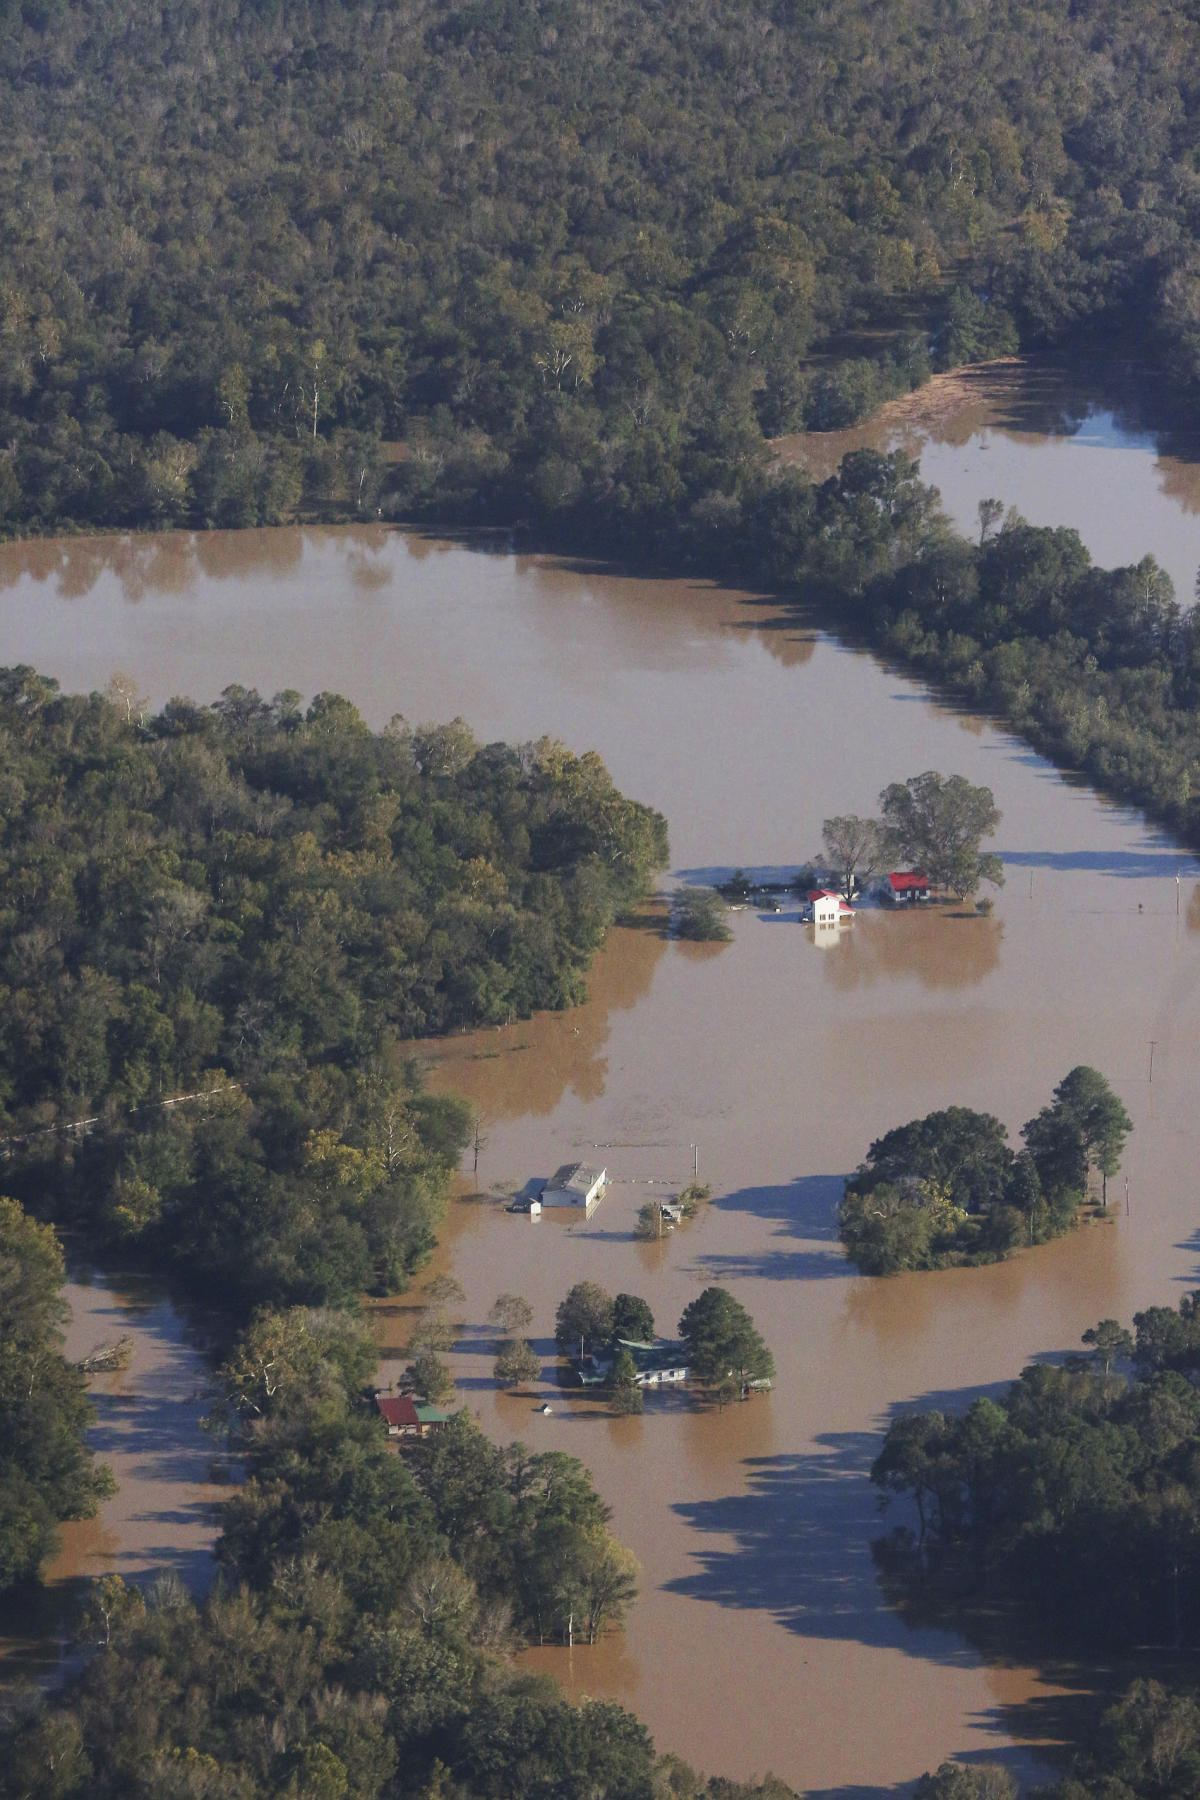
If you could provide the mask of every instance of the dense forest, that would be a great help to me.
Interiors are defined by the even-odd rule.
[[[851,0],[836,6],[757,0],[669,8],[594,0],[232,0],[198,9],[175,0],[5,0],[0,28],[0,87],[6,131],[0,158],[0,519],[22,530],[65,524],[260,523],[326,507],[549,521],[585,506],[619,527],[626,544],[654,543],[662,515],[736,494],[768,437],[798,425],[837,425],[941,362],[1133,326],[1189,385],[1198,374],[1195,146],[1200,27],[1166,0],[964,5],[955,0]],[[378,447],[397,439],[409,456],[389,472]]]
[[[1200,22],[1167,0],[842,0],[657,6],[618,0],[217,0],[0,0],[0,531],[255,524],[328,516],[504,523],[547,543],[689,567],[806,600],[1200,843],[1200,631],[1154,563],[1097,571],[1076,535],[981,515],[978,543],[951,535],[913,465],[863,453],[820,488],[770,464],[772,435],[845,424],[931,370],[1024,347],[1135,334],[1190,406],[1200,383],[1200,195],[1195,174]],[[71,699],[23,669],[0,681],[0,1124],[12,1268],[58,1255],[37,1214],[158,1263],[229,1306],[224,1405],[250,1478],[226,1516],[220,1589],[199,1607],[168,1580],[147,1597],[111,1584],[93,1603],[98,1654],[59,1703],[13,1717],[0,1765],[4,1796],[162,1796],[697,1800],[750,1793],[661,1760],[630,1715],[598,1702],[576,1709],[502,1663],[510,1643],[620,1616],[634,1577],[579,1466],[490,1447],[463,1423],[406,1464],[356,1404],[367,1361],[351,1304],[362,1287],[401,1284],[425,1256],[468,1121],[461,1106],[422,1093],[404,1038],[573,1002],[604,929],[665,857],[663,821],[617,796],[598,761],[550,746],[478,747],[461,725],[370,734],[344,700],[241,692],[145,718],[134,693]],[[897,1550],[894,1570],[1029,1589],[1048,1570],[1051,1621],[1069,1624],[1093,1537],[1089,1616],[1099,1633],[1194,1641],[1193,1309],[1139,1324],[1139,1376],[1035,1370],[991,1411],[929,1426],[933,1537]],[[52,1471],[11,1388],[0,1399],[13,1470],[0,1501],[17,1541],[26,1455],[29,1542],[101,1491],[77,1444],[86,1409],[55,1344],[56,1314],[10,1288],[4,1332],[53,1388],[60,1464]],[[1064,1800],[1200,1794],[1200,1703],[1144,1683],[1111,1714]],[[924,1496],[926,1476],[890,1435],[880,1478]],[[987,1776],[951,1770],[929,1777],[928,1796],[984,1794]],[[980,1230],[1024,1220],[1006,1189]]]
[[[464,725],[371,732],[344,699],[229,691],[212,707],[177,701],[146,717],[131,694],[66,696],[28,668],[0,672],[0,888],[0,1131],[4,1186],[27,1206],[155,1263],[243,1319],[254,1305],[337,1303],[402,1284],[425,1257],[470,1122],[460,1102],[424,1094],[403,1039],[566,1005],[582,997],[584,971],[616,913],[636,901],[667,854],[662,818],[617,793],[596,755],[574,756],[550,741],[515,749],[477,745]]]

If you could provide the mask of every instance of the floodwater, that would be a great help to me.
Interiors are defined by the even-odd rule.
[[[131,1351],[126,1367],[89,1376],[88,1387],[95,1420],[87,1436],[98,1460],[112,1469],[118,1488],[92,1519],[62,1524],[59,1550],[46,1569],[44,1592],[12,1602],[0,1620],[0,1675],[46,1679],[70,1664],[71,1636],[87,1580],[113,1573],[145,1589],[161,1576],[174,1575],[192,1592],[205,1591],[213,1576],[212,1550],[218,1527],[216,1505],[224,1496],[216,1442],[200,1426],[208,1401],[204,1360],[187,1336],[185,1321],[155,1283],[137,1275],[109,1276],[78,1270],[63,1291],[70,1309],[62,1352],[73,1362],[126,1338]]]
[[[529,1654],[579,1693],[611,1695],[636,1708],[661,1744],[709,1770],[744,1776],[770,1768],[808,1793],[881,1794],[956,1753],[1035,1773],[1099,1671],[1004,1665],[951,1630],[913,1629],[881,1602],[868,1547],[882,1524],[866,1473],[888,1420],[905,1407],[962,1403],[1013,1378],[1028,1359],[1076,1349],[1085,1328],[1200,1286],[1195,1069],[1200,1033],[1200,884],[1195,863],[1131,814],[1070,783],[992,726],[939,705],[893,672],[752,598],[685,582],[634,579],[371,529],[84,541],[0,548],[0,660],[32,662],[71,687],[101,686],[121,668],[157,703],[175,692],[211,699],[226,683],[345,692],[372,723],[466,716],[482,739],[552,736],[602,753],[620,787],[669,815],[675,880],[793,867],[818,848],[823,817],[872,809],[884,784],[933,767],[993,787],[1007,879],[991,917],[865,913],[821,944],[794,914],[738,913],[726,948],[668,942],[659,907],[610,935],[584,1008],[424,1046],[435,1082],[468,1094],[484,1118],[480,1161],[450,1219],[441,1258],[465,1288],[454,1368],[460,1395],[492,1434],[583,1458],[643,1568],[643,1590],[625,1632],[591,1648]],[[1103,1070],[1135,1118],[1122,1179],[1110,1183],[1109,1219],[998,1267],[870,1282],[846,1268],[833,1227],[841,1177],[891,1125],[954,1102],[997,1113],[1014,1133],[1078,1062]],[[551,1347],[555,1304],[581,1278],[644,1295],[665,1334],[704,1284],[727,1284],[753,1315],[778,1363],[775,1392],[717,1413],[664,1393],[629,1421],[556,1384]],[[550,1417],[493,1389],[486,1311],[502,1289],[530,1299]],[[500,1197],[575,1157],[606,1163],[614,1185],[591,1221],[506,1215]],[[696,1158],[715,1198],[695,1222],[652,1246],[631,1237],[638,1207],[688,1179]],[[400,1367],[414,1301],[376,1308],[385,1375]],[[1162,550],[1132,512],[1119,556]]]
[[[816,480],[828,477],[848,449],[902,450],[920,460],[921,479],[937,487],[949,517],[969,537],[979,532],[978,503],[984,497],[997,498],[1036,525],[1075,527],[1100,566],[1118,566],[1151,553],[1172,578],[1181,605],[1192,604],[1200,558],[1200,432],[1155,429],[1146,397],[1162,387],[1161,375],[1136,363],[1012,359],[936,377],[929,387],[883,409],[874,419],[847,431],[803,434],[778,441],[783,459],[807,467]]]

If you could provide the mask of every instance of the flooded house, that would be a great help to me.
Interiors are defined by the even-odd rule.
[[[691,1374],[683,1345],[661,1341],[650,1343],[633,1340],[617,1339],[606,1349],[571,1361],[582,1386],[606,1385],[609,1381],[617,1352],[624,1350],[630,1354],[635,1368],[634,1385],[645,1387],[686,1382]]]
[[[396,1396],[376,1394],[376,1408],[385,1421],[389,1437],[420,1436],[421,1426],[416,1405],[409,1395]]]
[[[540,1197],[543,1207],[581,1207],[589,1218],[602,1198],[607,1184],[607,1168],[597,1169],[581,1163],[569,1163],[561,1166],[543,1189]]]
[[[806,922],[810,922],[819,927],[835,926],[849,922],[853,917],[853,907],[832,889],[814,889],[807,892],[802,917]]]
[[[928,877],[920,871],[896,871],[888,874],[880,884],[880,897],[891,905],[911,905],[929,901],[931,897],[931,885]]]
[[[385,1420],[389,1437],[404,1438],[423,1438],[445,1429],[450,1416],[448,1412],[427,1404],[415,1402],[411,1396],[377,1394],[375,1398],[377,1410]]]

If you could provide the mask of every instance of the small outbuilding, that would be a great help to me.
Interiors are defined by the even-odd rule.
[[[881,885],[881,895],[888,903],[896,905],[910,905],[929,901],[931,897],[931,885],[927,876],[919,871],[897,871],[888,874]]]
[[[561,1166],[542,1190],[541,1201],[544,1206],[567,1207],[580,1207],[589,1216],[601,1199],[607,1184],[607,1172],[605,1168],[597,1169],[581,1163],[572,1163]]]

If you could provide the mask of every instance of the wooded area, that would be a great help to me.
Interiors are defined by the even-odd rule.
[[[657,541],[660,515],[735,494],[772,433],[844,423],[929,370],[1024,345],[1133,328],[1189,389],[1200,367],[1193,147],[1198,24],[1165,0],[960,6],[949,0],[811,7],[778,0],[664,8],[571,0],[230,0],[198,10],[180,0],[5,0],[0,28],[0,97],[7,128],[0,154],[0,517],[11,529],[86,524],[266,523],[330,507],[575,523],[598,507],[627,549]],[[405,440],[410,454],[396,473],[380,462],[380,440]]]

